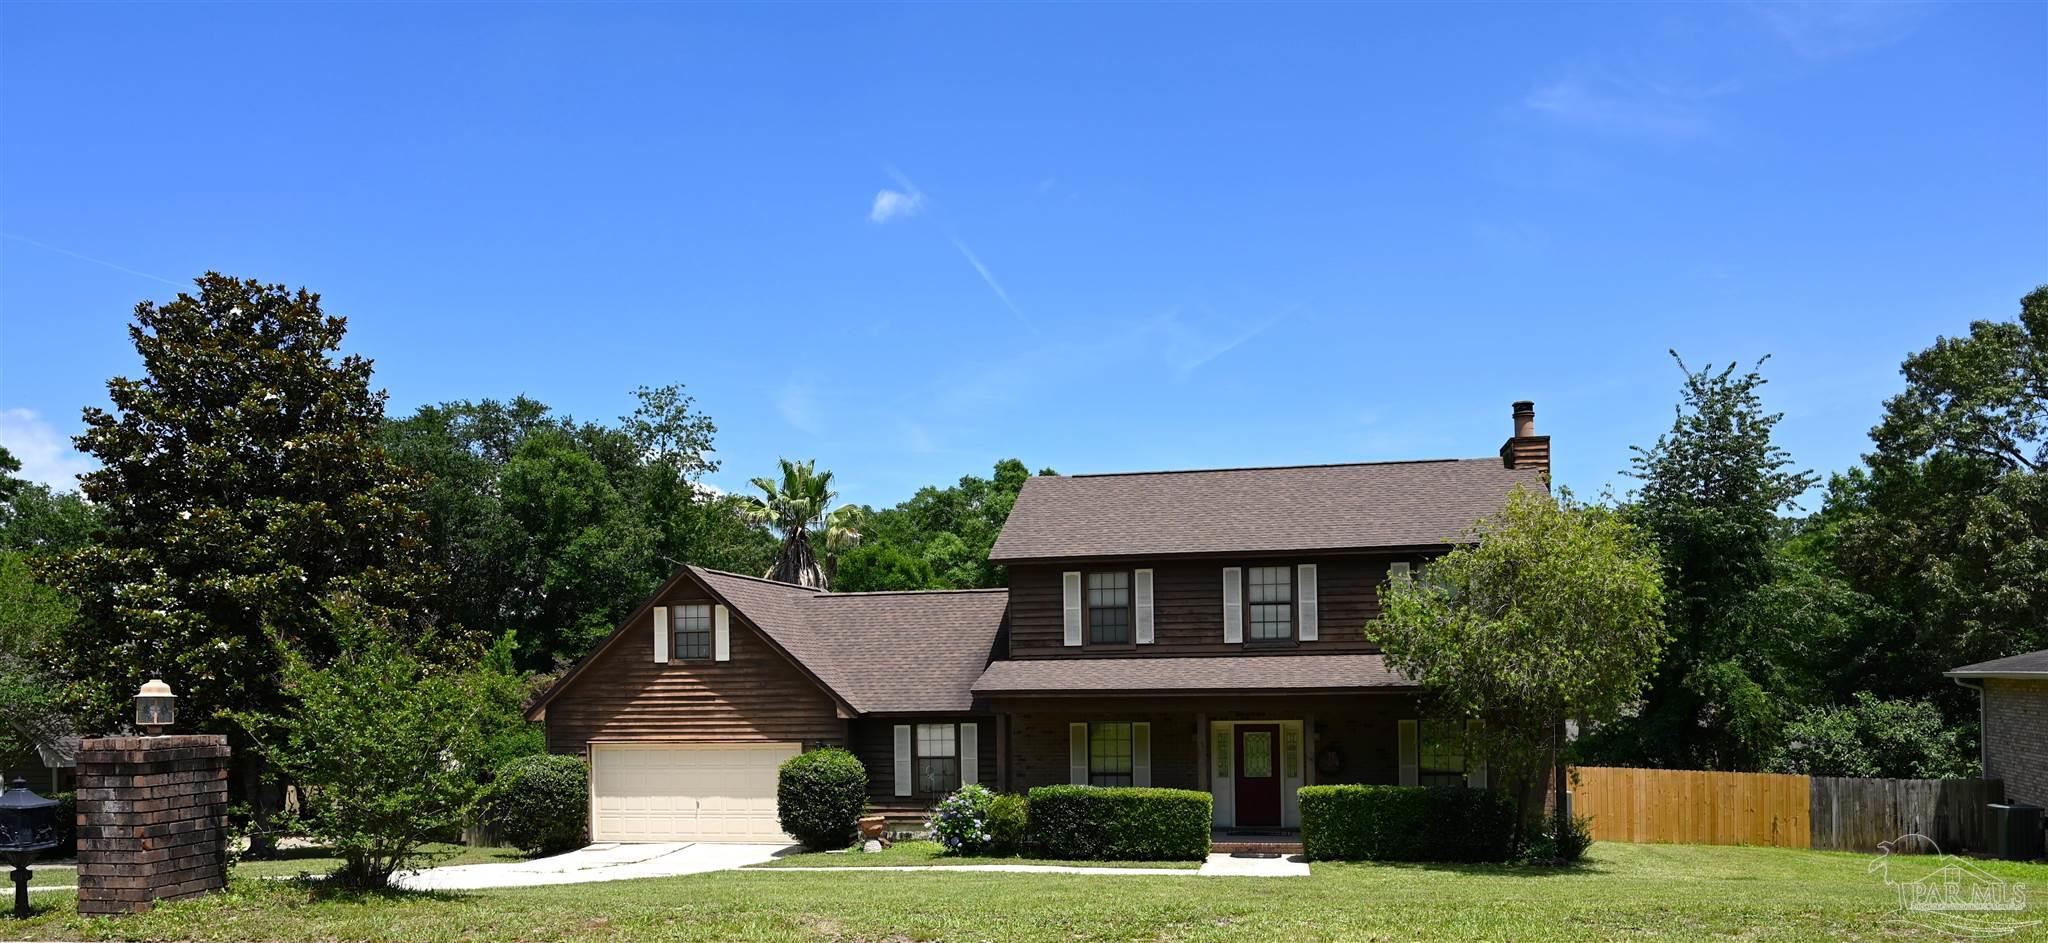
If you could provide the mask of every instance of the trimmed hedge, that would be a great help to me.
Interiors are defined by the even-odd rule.
[[[1302,787],[1299,791],[1304,852],[1312,860],[1353,860],[1498,862],[1513,859],[1517,850],[1518,824],[1515,803],[1505,792],[1450,786],[1323,785]]]
[[[833,850],[847,847],[857,838],[858,820],[867,804],[867,769],[855,755],[841,748],[823,748],[802,753],[784,762],[778,770],[778,817],[782,830],[813,850]]]
[[[1028,831],[1036,853],[1048,858],[1074,860],[1201,860],[1208,854],[1212,824],[1212,796],[1206,792],[1161,788],[1106,788],[1087,786],[1058,785],[1032,788],[1028,795]]]
[[[498,768],[492,782],[485,787],[477,807],[477,821],[511,846],[533,853],[552,854],[581,846],[586,832],[589,803],[587,765],[577,756],[541,754],[511,759]]]
[[[989,852],[995,855],[1018,855],[1024,852],[1028,839],[1028,801],[1025,796],[1013,794],[996,794],[989,803],[987,811],[989,831],[991,835]]]

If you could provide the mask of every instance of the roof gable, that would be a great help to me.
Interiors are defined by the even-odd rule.
[[[1487,458],[1125,474],[1033,477],[1027,481],[989,557],[995,563],[1074,558],[1381,549],[1431,546],[1465,539],[1475,523],[1500,511],[1514,486],[1545,490],[1544,472],[1533,468],[1507,469],[1499,458]]]

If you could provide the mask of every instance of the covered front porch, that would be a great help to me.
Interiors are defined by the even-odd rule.
[[[1262,693],[1165,695],[1155,694],[1014,697],[990,701],[997,718],[1001,790],[1021,792],[1037,786],[1070,783],[1109,786],[1156,786],[1206,791],[1212,795],[1219,845],[1261,845],[1279,839],[1298,844],[1299,787],[1322,783],[1396,783],[1402,781],[1402,721],[1416,718],[1416,697],[1412,690],[1317,694]]]

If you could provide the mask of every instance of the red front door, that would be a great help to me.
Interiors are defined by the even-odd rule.
[[[1281,822],[1281,794],[1279,760],[1279,727],[1275,725],[1240,725],[1235,725],[1235,823],[1239,826],[1279,826]]]

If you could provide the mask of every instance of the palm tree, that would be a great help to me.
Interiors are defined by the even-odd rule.
[[[838,551],[858,544],[864,517],[861,507],[845,506],[827,512],[837,495],[831,488],[832,471],[817,472],[814,461],[794,462],[780,458],[781,481],[758,477],[751,481],[763,496],[750,498],[752,519],[781,533],[783,543],[766,578],[821,589],[828,587]],[[813,546],[813,528],[821,529],[816,538],[824,544],[827,557],[822,567]]]

